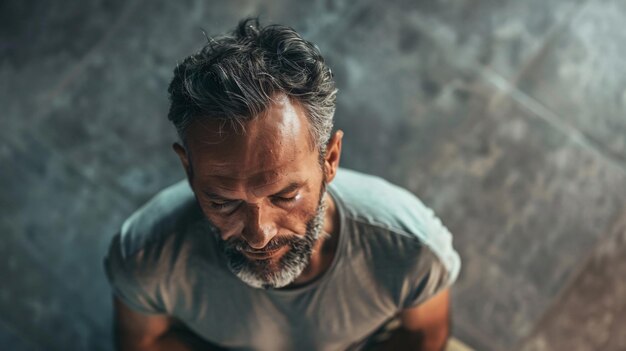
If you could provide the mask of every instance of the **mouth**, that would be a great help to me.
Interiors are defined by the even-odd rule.
[[[277,256],[279,252],[281,252],[284,247],[282,247],[277,249],[269,251],[255,251],[253,252],[245,250],[240,251],[246,256],[249,258],[256,260],[262,260],[271,258]]]

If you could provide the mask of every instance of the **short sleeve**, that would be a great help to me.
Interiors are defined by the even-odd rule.
[[[457,267],[450,268],[445,265],[443,260],[428,247],[424,245],[421,248],[417,262],[412,272],[407,275],[406,285],[408,289],[402,304],[402,309],[411,308],[421,304],[441,291],[449,287],[454,283],[458,269]]]
[[[413,223],[411,227],[423,245],[418,258],[418,266],[412,273],[413,282],[408,285],[413,287],[413,292],[410,298],[406,301],[405,308],[412,307],[420,304],[432,296],[452,285],[456,280],[459,274],[461,266],[460,256],[453,246],[453,236],[432,209],[423,204],[419,199],[415,198],[415,201],[411,207],[411,211],[413,215],[410,219]]]
[[[160,314],[165,313],[159,294],[158,283],[145,267],[145,262],[142,262],[142,253],[140,252],[129,255],[125,254],[122,243],[121,236],[118,232],[112,239],[108,252],[103,261],[105,272],[113,293],[117,297],[129,307],[140,312],[148,314]]]

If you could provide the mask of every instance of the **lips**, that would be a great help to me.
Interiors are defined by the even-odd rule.
[[[258,260],[264,259],[268,259],[276,255],[283,248],[279,248],[274,250],[268,251],[258,251],[252,252],[244,250],[241,251],[243,254],[250,258]]]

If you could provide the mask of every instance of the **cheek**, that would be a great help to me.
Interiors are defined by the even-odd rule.
[[[312,203],[308,203],[295,207],[289,211],[283,211],[278,216],[277,224],[279,227],[279,232],[286,234],[290,234],[305,235],[307,222],[315,216],[316,212],[316,204]]]
[[[315,216],[317,205],[312,202],[299,204],[290,210],[286,210],[279,208],[267,209],[273,212],[274,222],[278,229],[279,235],[305,235],[307,222]],[[239,212],[234,213],[229,216],[217,216],[210,211],[202,209],[205,215],[220,231],[220,236],[222,240],[227,240],[232,237],[237,237],[243,232],[245,220]]]
[[[204,214],[209,221],[220,230],[220,236],[222,240],[226,240],[241,233],[243,229],[243,225],[244,221],[239,215],[234,214],[230,216],[218,216],[214,214],[210,211],[203,209]]]

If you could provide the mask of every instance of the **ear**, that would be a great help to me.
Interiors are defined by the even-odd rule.
[[[340,158],[341,154],[342,140],[344,133],[342,130],[338,130],[331,138],[328,143],[326,147],[325,163],[326,179],[327,183],[332,182],[337,172],[339,165]]]
[[[188,179],[191,184],[192,173],[190,160],[189,155],[184,147],[180,144],[176,142],[172,144],[172,147],[177,154],[180,159],[186,173]]]

